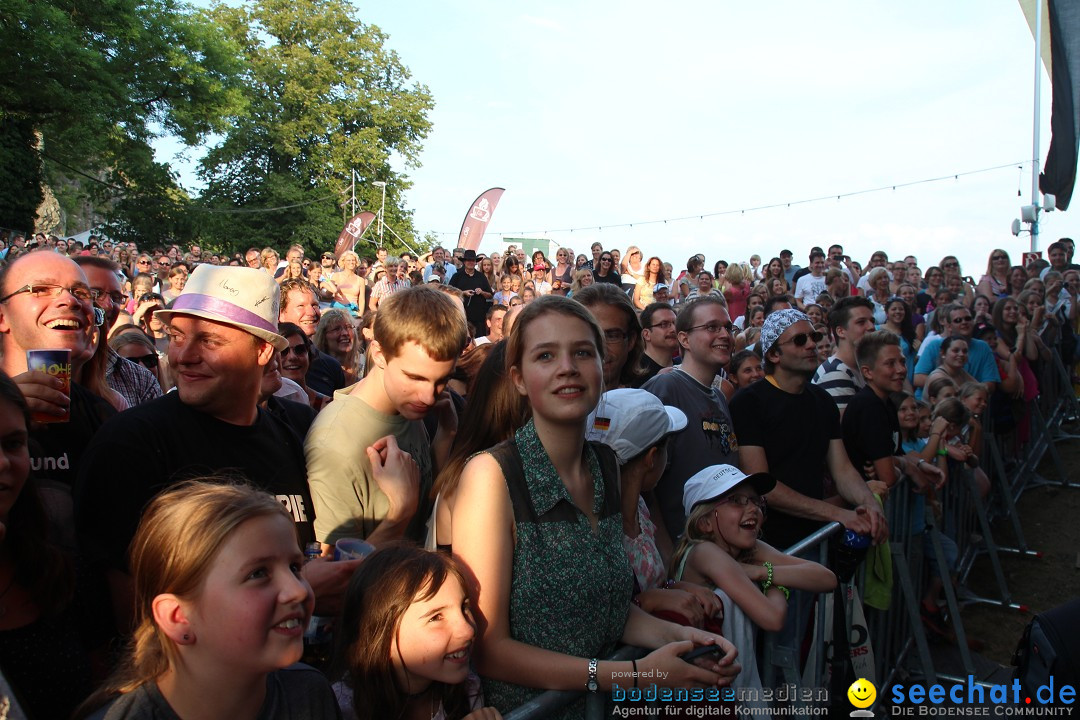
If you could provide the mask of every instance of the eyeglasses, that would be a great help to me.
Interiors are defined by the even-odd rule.
[[[951,323],[958,324],[968,322],[973,322],[973,317],[969,315],[967,316],[959,317],[955,317],[950,320]]]
[[[685,331],[688,333],[700,329],[704,329],[708,334],[715,335],[723,331],[729,334],[734,334],[734,326],[731,322],[725,323],[720,323],[713,322],[705,324],[690,327]]]
[[[159,359],[156,353],[151,353],[146,355],[137,357],[127,358],[130,360],[152,370],[158,367],[159,363]]]
[[[765,498],[759,496],[753,497],[742,494],[732,494],[718,501],[717,505],[726,504],[732,504],[744,508],[752,503],[760,510],[764,513],[767,508],[767,502]]]
[[[103,297],[108,297],[114,304],[119,305],[123,304],[128,300],[129,296],[118,292],[110,293],[104,290],[92,288],[90,292],[93,299],[97,300]]]
[[[141,265],[150,265],[152,264],[150,260],[148,259],[139,259],[136,264]]]
[[[171,262],[167,259],[163,259],[158,262],[159,266],[166,267],[170,266]]]
[[[309,350],[305,344],[302,343],[297,345],[287,347],[281,351],[281,358],[288,357],[291,353],[297,357],[301,357],[309,354]]]
[[[0,299],[0,303],[6,302],[14,296],[22,294],[29,294],[35,298],[47,298],[58,297],[62,292],[67,292],[83,303],[91,303],[93,299],[93,294],[89,287],[82,285],[77,285],[69,287],[55,284],[39,283],[41,284],[27,284]]]
[[[600,259],[601,262],[605,262],[609,263],[613,261],[614,260],[610,257],[604,257]]]
[[[815,331],[808,333],[800,333],[785,341],[775,343],[778,345],[792,344],[798,347],[802,347],[806,345],[809,339],[811,340],[816,344],[822,341],[824,334],[819,331]]]
[[[1000,261],[1007,260],[1007,257],[1003,255],[995,255],[991,257],[992,262],[993,261]]]
[[[958,262],[951,262],[949,263],[945,263],[941,266],[944,268],[958,268],[959,266]]]
[[[669,320],[665,320],[654,324],[646,327],[649,329],[656,328],[667,329],[675,326],[675,321]]]
[[[628,334],[623,330],[613,328],[604,331],[604,337],[605,343],[614,344],[623,342],[628,338]]]

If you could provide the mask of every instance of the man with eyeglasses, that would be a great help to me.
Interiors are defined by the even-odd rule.
[[[871,291],[869,285],[869,275],[871,270],[877,267],[885,267],[891,282],[893,281],[893,276],[891,271],[888,266],[888,257],[885,252],[880,250],[872,253],[870,260],[864,269],[861,277],[856,285],[857,289],[868,295]]]
[[[605,391],[623,387],[640,387],[644,379],[644,372],[641,365],[641,325],[636,311],[627,295],[618,287],[608,284],[595,284],[576,291],[572,297],[586,307],[597,321],[604,336],[605,346],[603,366]]]
[[[676,313],[667,302],[654,302],[643,309],[641,316],[643,350],[642,363],[647,379],[654,377],[663,369],[672,367],[679,345],[675,327]]]
[[[123,292],[118,273],[120,267],[114,262],[106,258],[87,256],[81,256],[73,260],[84,271],[94,298],[94,304],[104,312],[105,320],[102,329],[106,332],[114,326],[128,298]],[[121,356],[106,344],[98,352],[107,352],[109,359],[106,368],[106,383],[126,400],[130,408],[161,396],[162,390],[156,377],[148,368]]]
[[[71,490],[84,451],[94,434],[115,411],[105,400],[95,395],[74,380],[83,366],[92,356],[95,318],[92,294],[84,273],[72,260],[53,252],[33,252],[20,257],[0,272],[0,366],[18,385],[32,413],[38,416],[55,416],[57,421],[30,427],[30,461],[38,480],[50,490],[46,507],[52,528],[63,535],[57,540],[64,546],[74,548]],[[71,350],[70,384],[67,392],[62,391],[63,383],[55,376],[39,371],[28,371],[27,350]]]
[[[245,253],[245,260],[247,267],[257,269],[261,268],[261,254],[258,248],[250,247]]]
[[[447,285],[457,270],[453,263],[446,263],[446,249],[440,246],[432,249],[431,262],[426,265],[423,270],[423,276],[424,282],[428,282],[431,278],[435,268],[440,268],[445,272],[440,281]]]
[[[943,326],[943,336],[957,336],[967,338],[969,343],[967,360],[964,369],[979,382],[986,386],[988,394],[992,394],[1001,380],[992,349],[985,341],[973,338],[974,328],[974,318],[971,310],[960,303],[948,303],[938,310],[944,319]],[[940,347],[944,337],[938,337],[923,343],[919,351],[919,356],[915,369],[914,384],[918,389],[923,387],[929,374],[937,367],[940,359]]]
[[[679,408],[688,417],[688,427],[683,431],[670,437],[667,466],[656,487],[655,495],[661,517],[673,542],[683,530],[686,521],[682,501],[685,481],[706,466],[722,464],[737,465],[739,447],[726,398],[716,385],[716,378],[729,362],[734,344],[733,329],[724,299],[711,296],[705,296],[684,306],[676,318],[675,332],[683,358],[680,365],[649,380],[642,387],[656,396],[666,405]]]

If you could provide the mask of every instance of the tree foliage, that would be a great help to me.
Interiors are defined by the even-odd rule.
[[[223,131],[229,118],[241,110],[243,99],[238,87],[241,76],[238,50],[204,12],[170,0],[0,0],[0,47],[4,48],[4,72],[0,74],[0,116],[6,132],[0,134],[0,153],[7,154],[21,142],[7,127],[31,127],[40,139],[39,151],[45,163],[24,163],[22,173],[0,175],[0,195],[26,192],[25,187],[40,187],[43,181],[62,176],[82,178],[81,185],[107,216],[119,218],[121,226],[152,234],[172,225],[172,218],[162,226],[160,217],[127,216],[124,209],[159,205],[170,196],[178,199],[176,183],[165,166],[154,162],[147,142],[165,132],[193,145],[211,133]],[[183,211],[181,202],[169,212]]]
[[[392,157],[408,167],[418,167],[421,144],[431,127],[428,115],[434,104],[427,87],[410,82],[411,75],[396,53],[385,47],[386,37],[377,27],[361,23],[352,7],[342,0],[260,0],[238,7],[216,6],[211,14],[243,54],[244,109],[220,142],[203,160],[200,173],[208,185],[201,198],[200,229],[207,242],[236,250],[252,245],[284,246],[297,241],[312,251],[331,248],[343,225],[343,208],[348,201],[352,170],[358,173],[356,188],[359,209],[378,211],[383,191],[370,185],[372,180],[386,181],[386,223],[412,245],[416,245],[411,214],[403,205],[403,193],[412,185],[406,175],[393,169]],[[272,213],[244,210],[283,208]],[[391,235],[387,235],[387,246],[394,246]]]

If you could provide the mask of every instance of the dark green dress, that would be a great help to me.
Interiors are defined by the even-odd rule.
[[[632,574],[623,548],[617,462],[611,449],[596,443],[586,444],[585,456],[594,481],[593,513],[598,517],[598,530],[595,534],[587,517],[577,508],[539,440],[531,420],[512,438],[489,451],[503,469],[514,512],[517,537],[514,555],[509,614],[511,637],[526,644],[582,658],[602,658],[613,651],[620,639],[629,613],[632,590]],[[485,701],[504,714],[539,694],[540,690],[489,680],[484,681]],[[570,718],[583,716],[584,702],[578,702],[556,717]],[[542,682],[544,668],[536,668],[538,682]],[[584,690],[587,677],[583,671],[581,685]]]

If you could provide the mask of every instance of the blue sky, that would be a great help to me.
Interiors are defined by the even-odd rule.
[[[389,34],[389,44],[434,95],[433,127],[407,197],[419,232],[436,231],[451,246],[470,202],[488,186],[506,187],[481,249],[494,249],[501,233],[543,236],[544,229],[591,228],[547,236],[582,253],[596,239],[609,248],[636,245],[679,266],[695,251],[714,259],[744,260],[754,251],[767,258],[788,246],[802,265],[810,245],[840,242],[859,261],[880,247],[894,257],[914,253],[924,268],[948,252],[959,255],[966,274],[981,275],[990,247],[1004,247],[1017,263],[1030,239],[1011,235],[1008,225],[1031,196],[1033,41],[1016,0],[772,3],[595,1],[518,3],[482,0],[358,3],[360,16]],[[1024,165],[901,189],[757,212],[622,228],[613,225],[755,207],[903,183],[1017,162]],[[1080,236],[1070,212],[1045,214],[1041,247],[1062,235]],[[1043,73],[1042,159],[1049,144],[1050,84]]]

